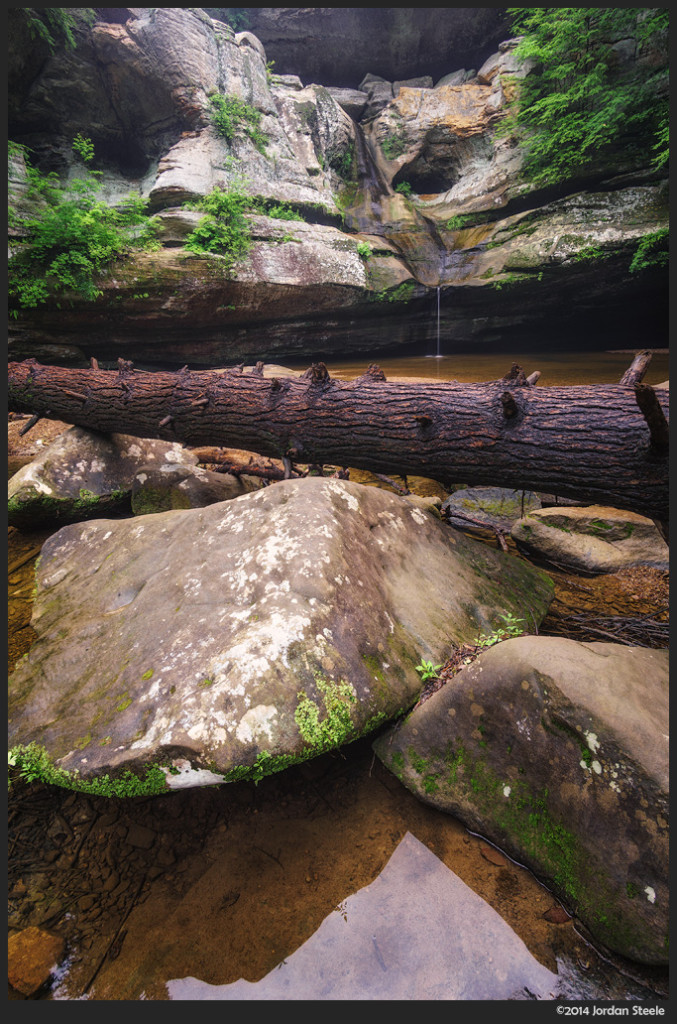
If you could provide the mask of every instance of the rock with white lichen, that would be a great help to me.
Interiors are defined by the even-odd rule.
[[[506,613],[539,624],[554,593],[549,577],[523,562],[453,531],[433,515],[384,490],[341,480],[308,477],[289,481],[201,509],[175,510],[123,520],[95,520],[62,528],[44,544],[37,572],[37,592],[32,623],[38,637],[10,680],[9,735],[13,758],[47,781],[102,793],[133,793],[257,778],[351,741],[413,706],[420,692],[419,660],[443,661],[452,643],[463,643],[488,630]]]
[[[668,897],[668,651],[542,636],[507,639],[485,650],[406,718],[377,739],[373,747],[384,764],[421,800],[451,814],[530,868],[587,928],[595,941],[630,959],[655,965],[667,963]]]
[[[105,435],[72,426],[59,436],[35,458],[10,478],[8,485],[8,523],[19,528],[32,528],[48,523],[69,523],[91,518],[130,511],[130,498],[136,473],[140,467],[197,467],[197,457],[180,444],[115,433]]]

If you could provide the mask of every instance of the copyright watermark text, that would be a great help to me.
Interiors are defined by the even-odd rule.
[[[598,1016],[602,1015],[617,1016],[663,1016],[666,1008],[658,1006],[649,1006],[633,1005],[632,1007],[622,1006],[574,1006],[559,1004],[556,1011],[558,1015],[571,1016]]]

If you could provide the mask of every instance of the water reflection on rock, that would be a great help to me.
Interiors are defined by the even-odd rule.
[[[557,976],[537,962],[520,938],[498,914],[410,832],[406,833],[380,875],[370,884],[345,900],[301,947],[256,984],[241,980],[224,986],[211,985],[190,977],[167,982],[170,1000],[469,1000],[552,999],[556,993]]]

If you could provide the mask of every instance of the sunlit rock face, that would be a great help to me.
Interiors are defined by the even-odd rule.
[[[10,12],[10,139],[30,147],[33,162],[66,180],[82,173],[71,148],[78,132],[92,139],[104,198],[114,204],[136,189],[157,221],[160,250],[117,262],[97,284],[102,294],[94,303],[75,296],[18,313],[10,328],[10,356],[24,358],[39,347],[62,345],[63,360],[72,359],[73,348],[102,360],[133,357],[152,363],[211,365],[243,361],[328,358],[366,352],[425,351],[436,333],[436,289],[441,288],[441,325],[447,351],[475,345],[558,344],[635,346],[638,333],[661,346],[667,313],[665,275],[657,271],[629,272],[639,241],[668,223],[667,179],[616,154],[588,180],[537,191],[521,177],[522,153],[515,141],[496,133],[503,112],[529,67],[516,61],[514,40],[498,37],[499,9],[432,9],[386,9],[251,9],[251,27],[239,33],[201,9],[101,9],[95,24],[76,28],[76,49],[34,46],[18,8]],[[259,201],[259,212],[251,217],[252,251],[231,269],[218,254],[193,255],[183,247],[202,216],[192,207],[214,189],[238,186]],[[209,96],[215,92],[238,98],[260,114],[263,148],[241,131],[228,141],[213,127]],[[26,215],[25,167],[13,157],[10,186],[20,215]],[[337,75],[312,74],[313,58],[335,64]],[[281,203],[304,220],[279,220]],[[443,66],[437,63],[442,43],[452,35]]]

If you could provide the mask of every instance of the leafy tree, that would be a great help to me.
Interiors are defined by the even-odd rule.
[[[17,316],[19,308],[35,308],[51,299],[74,291],[90,301],[101,295],[95,280],[117,259],[134,249],[152,245],[154,237],[152,225],[145,213],[145,204],[139,194],[133,194],[117,207],[110,206],[100,198],[100,172],[85,169],[85,174],[63,188],[56,173],[44,174],[27,163],[27,198],[34,212],[24,217],[10,209],[9,222],[22,230],[9,263],[9,296],[12,315]],[[78,135],[73,144],[74,149],[87,164],[94,156],[91,140]],[[15,155],[22,147],[12,143],[9,155]]]
[[[650,153],[656,169],[667,164],[669,137],[669,99],[667,89],[667,65],[668,9],[630,8],[512,8],[508,9],[514,33],[523,35],[516,51],[518,58],[532,62],[533,68],[520,84],[515,103],[507,118],[506,128],[514,132],[526,149],[525,174],[537,184],[550,184],[592,168],[597,157],[618,146],[625,153],[645,157]],[[634,59],[623,59],[634,46]]]

